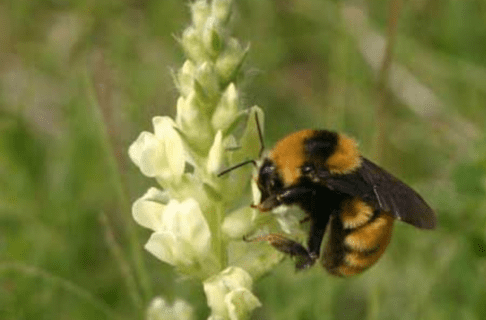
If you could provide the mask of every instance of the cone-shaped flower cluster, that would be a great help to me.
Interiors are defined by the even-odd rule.
[[[244,243],[241,237],[255,227],[255,212],[249,207],[251,196],[248,186],[251,179],[251,166],[241,168],[219,178],[216,174],[228,166],[245,160],[257,158],[261,145],[255,120],[256,115],[263,124],[263,112],[257,107],[246,108],[242,106],[236,82],[248,48],[242,47],[238,41],[227,34],[225,27],[230,18],[232,0],[214,0],[210,5],[204,0],[191,3],[192,23],[183,33],[180,42],[188,59],[179,71],[174,73],[174,80],[180,93],[175,121],[169,117],[155,117],[153,121],[154,133],[142,132],[129,149],[130,158],[146,176],[155,178],[161,189],[151,188],[133,204],[133,217],[139,224],[154,231],[144,248],[161,260],[172,265],[182,274],[200,279],[203,283],[212,312],[211,319],[245,319],[260,302],[251,292],[252,278],[268,270],[280,257],[270,246]],[[152,310],[168,310],[166,305],[158,302]]]

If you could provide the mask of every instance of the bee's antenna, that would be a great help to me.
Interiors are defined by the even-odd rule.
[[[257,166],[257,164],[255,160],[248,160],[243,162],[242,162],[234,166],[224,170],[217,175],[217,177],[219,177],[233,170],[243,166],[247,164],[252,163],[256,168]]]
[[[255,117],[258,133],[260,141],[261,147],[260,149],[258,158],[260,159],[264,150],[264,145],[263,136],[261,128],[259,121],[257,112],[255,112]]]
[[[247,164],[251,163],[256,167],[258,166],[256,161],[254,160],[247,160],[227,169],[224,170],[217,175],[217,177],[219,177],[233,170],[243,166]],[[258,117],[258,115],[255,111],[255,119],[259,137],[260,142],[261,146],[258,158],[261,158],[264,148],[263,136]]]

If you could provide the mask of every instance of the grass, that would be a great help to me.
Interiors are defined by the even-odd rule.
[[[248,105],[257,104],[266,109],[266,146],[298,128],[314,127],[342,130],[358,138],[365,155],[375,160],[420,191],[439,215],[439,228],[427,233],[397,222],[391,245],[379,263],[361,276],[345,280],[332,278],[317,268],[296,275],[288,259],[256,284],[255,290],[263,305],[254,315],[254,319],[483,319],[486,313],[486,214],[485,189],[486,51],[486,7],[482,0],[460,1],[416,0],[402,3],[395,30],[390,36],[390,2],[369,0],[356,7],[346,2],[313,0],[303,1],[244,1],[239,1],[233,21],[235,35],[251,44],[244,86]],[[208,313],[202,289],[196,282],[178,280],[173,270],[142,250],[149,233],[133,223],[129,206],[154,182],[144,177],[128,159],[127,148],[142,130],[150,130],[150,119],[156,115],[175,115],[176,92],[169,73],[183,62],[182,52],[174,39],[189,22],[189,11],[185,3],[176,0],[86,1],[47,1],[7,0],[0,3],[0,237],[0,319],[143,319],[143,310],[153,295],[190,300],[202,320]],[[386,76],[378,77],[381,64],[374,65],[380,51],[368,49],[393,37],[394,41]]]

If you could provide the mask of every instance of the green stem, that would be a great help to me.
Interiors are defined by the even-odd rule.
[[[93,86],[92,86],[89,73],[86,67],[84,77],[87,95],[92,109],[93,119],[98,130],[99,137],[107,163],[109,172],[108,174],[111,184],[115,189],[118,202],[122,213],[121,217],[125,226],[129,241],[130,251],[134,260],[135,268],[138,277],[145,301],[149,301],[152,296],[152,290],[148,274],[146,270],[145,263],[143,259],[143,253],[135,226],[131,214],[131,208],[130,203],[126,195],[123,184],[119,166],[116,160],[114,151],[107,131],[107,127],[100,109]]]
[[[224,206],[218,203],[217,208],[218,229],[217,227],[218,236],[217,234],[218,240],[218,245],[217,252],[219,253],[220,263],[222,270],[226,269],[227,263],[227,252],[225,243],[223,243],[223,237],[222,230],[221,225],[222,227],[224,216]]]

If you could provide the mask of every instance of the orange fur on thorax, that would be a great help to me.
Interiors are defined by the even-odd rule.
[[[328,168],[331,173],[344,174],[350,173],[360,167],[361,163],[361,158],[357,143],[356,141],[342,134],[339,134],[338,142],[335,150],[333,154],[327,159],[326,163]]]

